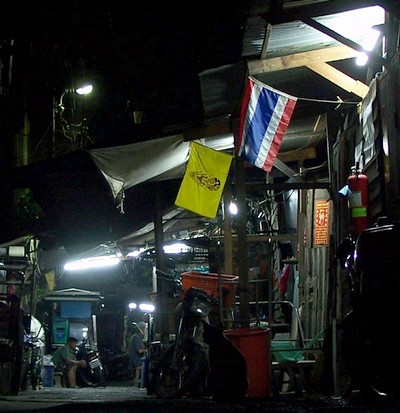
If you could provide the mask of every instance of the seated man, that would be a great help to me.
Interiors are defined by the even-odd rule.
[[[66,387],[73,388],[77,388],[76,379],[76,372],[78,367],[86,367],[86,362],[83,360],[77,360],[75,352],[78,340],[73,337],[68,337],[66,345],[56,350],[52,356],[52,360],[55,367],[55,371],[61,371],[66,379]]]

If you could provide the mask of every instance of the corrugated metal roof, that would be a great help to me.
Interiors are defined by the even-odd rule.
[[[281,56],[340,45],[340,42],[325,34],[313,28],[299,20],[273,25],[269,37],[266,58]],[[354,42],[359,43],[365,38],[369,31],[371,26],[366,24],[362,24],[366,17],[376,16],[374,24],[383,24],[383,15],[378,11],[383,9],[379,6],[372,6],[359,9],[346,11],[325,16],[317,17],[314,20]],[[253,42],[252,33],[250,38],[245,31],[244,46],[244,50]],[[244,51],[241,55],[245,56]],[[265,26],[268,24],[264,21]]]
[[[265,17],[270,13],[271,1],[254,1],[245,24],[242,45],[242,62],[210,69],[200,74],[201,90],[205,116],[207,119],[237,114],[247,72],[247,62],[264,60],[268,62],[275,58],[281,57],[284,66],[286,57],[306,52],[323,50],[340,46],[341,42],[299,20],[289,21],[270,25]],[[287,66],[279,69],[253,74],[256,79],[270,86],[299,98],[291,124],[291,134],[286,134],[280,151],[294,150],[294,135],[299,148],[316,143],[316,139],[309,139],[312,135],[312,128],[318,115],[335,109],[337,105],[328,101],[334,102],[339,100],[357,102],[361,101],[361,97],[344,89],[331,81],[316,73],[306,66],[294,67]],[[315,17],[316,22],[344,36],[351,42],[360,43],[371,26],[361,25],[360,9],[343,11]],[[333,66],[357,80],[365,81],[367,68],[357,67],[353,58],[329,63]],[[283,10],[302,10],[316,5],[320,6],[338,4],[338,8],[343,9],[343,2],[315,1],[283,1]],[[378,13],[379,6],[372,6],[361,9],[364,15],[375,16],[374,24],[382,24],[383,14]],[[305,136],[304,131],[296,131],[298,119],[305,116],[309,119],[310,136]],[[319,133],[320,139],[324,138],[324,134]],[[291,135],[291,143],[287,142]],[[351,8],[351,1],[347,7]]]

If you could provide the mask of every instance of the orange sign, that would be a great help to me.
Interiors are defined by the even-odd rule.
[[[315,219],[314,228],[314,245],[328,245],[329,241],[329,202],[325,201],[316,201]]]

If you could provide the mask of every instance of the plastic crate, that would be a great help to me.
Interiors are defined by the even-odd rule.
[[[214,297],[219,297],[218,278],[218,274],[214,273],[189,272],[181,273],[183,289],[183,294],[192,287],[198,288],[203,290]],[[224,295],[224,307],[231,308],[235,301],[236,290],[239,277],[237,276],[221,274],[220,276]]]

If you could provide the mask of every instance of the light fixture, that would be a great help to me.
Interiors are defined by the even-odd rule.
[[[151,313],[155,311],[155,306],[152,304],[145,303],[141,303],[140,305],[139,303],[139,308],[141,311]]]
[[[132,251],[127,254],[128,257],[132,257],[136,258],[141,253],[146,250],[144,249],[146,248],[139,248],[138,250]]]
[[[87,95],[91,93],[93,89],[93,86],[90,84],[86,84],[80,87],[75,90],[79,95]]]
[[[369,52],[373,50],[379,39],[382,33],[378,30],[373,27],[372,27],[368,34],[363,41],[362,46],[365,51]],[[365,66],[368,60],[368,55],[364,52],[360,52],[357,57],[356,60],[356,64],[359,66]]]
[[[134,302],[132,302],[128,304],[128,307],[130,310],[134,310],[138,308],[141,311],[147,313],[151,313],[155,311],[155,307],[153,304],[147,303],[141,303],[138,305]]]
[[[75,89],[71,88],[66,88],[60,97],[58,107],[62,110],[64,110],[64,106],[63,101],[65,95],[68,94],[75,92],[81,96],[90,94],[93,90],[93,85],[91,84],[85,84]]]
[[[327,27],[335,32],[348,39],[349,39],[363,47],[366,52],[372,51],[378,39],[376,33],[372,33],[372,29],[377,29],[382,32],[381,28],[384,23],[385,25],[385,9],[378,5],[373,5],[375,6],[361,7],[356,9],[350,10],[332,15],[331,18],[324,20]],[[365,63],[368,59],[367,54],[360,52],[356,64],[362,63],[361,61],[364,57]],[[371,41],[373,42],[371,47]]]
[[[229,210],[232,216],[233,215],[237,215],[238,211],[238,207],[236,202],[233,200],[232,200],[229,205]]]
[[[77,260],[69,262],[64,265],[64,270],[69,271],[74,271],[93,268],[100,268],[105,267],[114,266],[120,263],[120,259],[115,255],[109,255],[107,256],[100,256]]]
[[[175,244],[166,245],[163,247],[164,253],[168,254],[172,254],[187,253],[191,251],[190,247],[183,243],[173,243]]]

